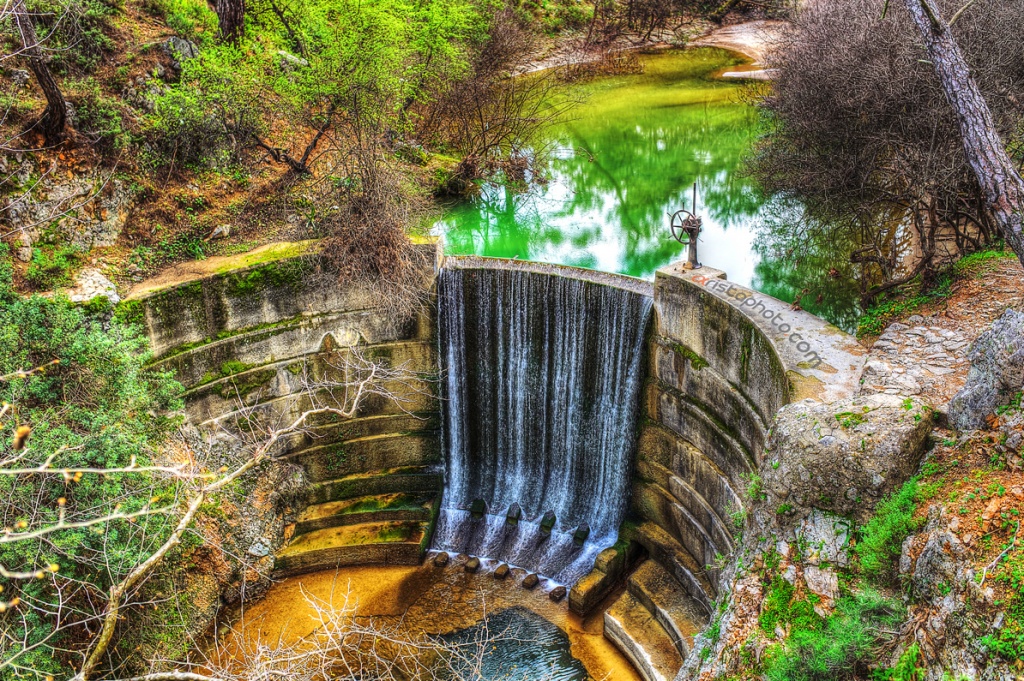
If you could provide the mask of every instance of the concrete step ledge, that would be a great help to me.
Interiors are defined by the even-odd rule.
[[[417,493],[432,492],[438,495],[442,490],[443,479],[439,473],[431,472],[425,467],[413,467],[413,468],[348,475],[337,479],[310,485],[306,491],[307,503],[314,504],[344,500],[362,496],[396,493]]]
[[[664,529],[652,522],[644,522],[631,532],[629,539],[639,542],[648,552],[650,558],[660,564],[667,570],[701,608],[704,612],[711,614],[717,593],[714,586],[708,578],[704,569],[682,545]]]
[[[670,636],[675,647],[680,656],[685,658],[691,650],[694,636],[700,631],[707,622],[707,617],[685,590],[663,567],[651,560],[645,560],[627,580],[627,589],[654,617]]]
[[[420,563],[425,552],[425,541],[430,525],[429,521],[385,521],[326,528],[294,537],[275,557],[275,575],[284,576],[339,566],[384,564],[389,565],[415,565]]]
[[[346,525],[355,525],[374,522],[399,521],[429,521],[433,514],[432,508],[436,500],[436,494],[432,492],[415,494],[388,494],[364,496],[346,500],[327,502],[307,507],[298,517],[293,537],[319,530]]]
[[[627,591],[623,593],[604,614],[604,634],[630,661],[645,681],[672,681],[682,666],[683,660],[669,634],[640,601]]]

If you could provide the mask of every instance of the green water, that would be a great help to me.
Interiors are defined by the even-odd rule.
[[[551,159],[544,173],[550,182],[533,184],[527,193],[493,185],[484,186],[478,197],[451,207],[433,229],[444,236],[447,253],[497,256],[566,264],[650,278],[657,268],[683,257],[685,247],[672,239],[668,229],[668,214],[691,206],[692,185],[698,183],[698,213],[705,221],[699,249],[701,263],[726,271],[733,282],[755,285],[754,225],[766,206],[753,184],[737,171],[757,132],[756,110],[742,101],[743,89],[738,83],[712,79],[712,73],[743,62],[737,56],[723,50],[706,48],[644,55],[644,74],[600,79],[584,87],[586,102],[571,113],[572,118],[547,131]]]

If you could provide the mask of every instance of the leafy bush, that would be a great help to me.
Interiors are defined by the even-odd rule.
[[[66,73],[70,71],[91,72],[99,65],[104,53],[113,49],[114,43],[107,34],[112,19],[121,13],[123,0],[27,0],[26,5],[36,22],[38,34],[46,37],[46,46],[48,54],[52,55],[55,70]]]
[[[0,400],[15,406],[6,417],[32,429],[18,465],[28,468],[41,465],[53,454],[52,467],[123,467],[134,461],[145,466],[176,422],[167,413],[180,407],[180,387],[169,374],[147,370],[147,341],[136,328],[100,318],[60,297],[20,297],[11,289],[11,263],[4,247],[0,249],[0,346]],[[26,571],[45,570],[43,579],[23,580],[0,579],[4,600],[21,599],[14,617],[7,615],[5,635],[31,643],[30,649],[0,643],[0,658],[66,679],[76,643],[88,638],[78,622],[89,622],[103,602],[94,597],[122,578],[165,537],[174,519],[165,515],[146,515],[133,520],[115,520],[92,527],[63,529],[41,538],[0,544],[0,564],[10,570]],[[5,526],[26,529],[55,525],[62,508],[68,523],[104,516],[118,509],[125,514],[138,510],[153,501],[172,497],[169,483],[148,473],[116,473],[65,478],[59,475],[0,476],[0,510]],[[15,454],[8,419],[0,444],[5,460]],[[17,372],[46,365],[46,369],[26,375]]]
[[[154,99],[154,114],[148,120],[148,136],[165,163],[174,158],[179,165],[201,167],[225,165],[264,128],[263,109],[267,83],[264,68],[267,57],[256,49],[250,55],[230,46],[220,46],[215,49],[204,50],[199,57],[185,62],[180,82],[168,88]]]
[[[66,84],[67,96],[74,106],[78,119],[77,127],[94,141],[97,146],[115,149],[123,149],[130,144],[131,138],[123,125],[121,109],[116,99],[104,95],[95,79],[91,77],[70,82]]]
[[[837,600],[835,612],[826,619],[801,614],[790,621],[791,633],[786,643],[774,649],[765,666],[765,678],[771,681],[832,681],[857,678],[874,659],[874,650],[879,638],[878,627],[890,627],[902,617],[902,608],[898,603],[885,598],[873,591],[865,591]]]
[[[66,246],[62,247],[46,247],[33,249],[32,257],[26,272],[26,279],[33,286],[39,289],[50,290],[57,287],[70,285],[72,278],[72,272],[78,264],[78,250],[73,247]]]
[[[919,492],[918,477],[909,480],[898,490],[889,495],[879,503],[871,520],[862,528],[860,539],[854,548],[862,572],[870,578],[885,579],[891,576],[896,560],[900,553],[903,541],[917,527],[917,522],[913,517],[917,504]]]

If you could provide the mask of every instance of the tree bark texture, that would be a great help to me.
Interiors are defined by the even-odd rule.
[[[245,0],[215,0],[215,10],[218,17],[219,28],[222,40],[232,44],[236,43],[242,38],[244,31],[245,7]]]
[[[43,132],[48,145],[55,145],[63,141],[65,128],[67,121],[67,104],[49,67],[48,58],[40,48],[39,41],[32,21],[23,0],[14,0],[12,11],[13,22],[20,39],[22,49],[28,60],[31,69],[47,101],[47,105],[38,123]]]
[[[923,38],[930,59],[946,96],[957,118],[967,159],[983,192],[988,208],[1010,246],[1024,264],[1024,181],[1015,167],[996,129],[994,118],[973,77],[955,39],[932,0],[905,0],[906,5]]]

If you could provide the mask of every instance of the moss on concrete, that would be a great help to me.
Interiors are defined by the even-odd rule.
[[[697,371],[699,371],[709,366],[709,364],[705,359],[689,348],[679,343],[675,343],[672,347],[675,352],[689,361],[690,367]]]

